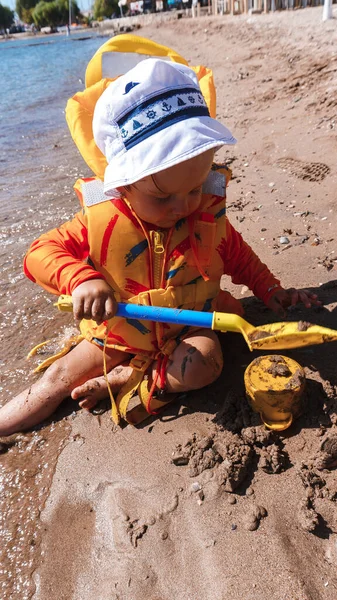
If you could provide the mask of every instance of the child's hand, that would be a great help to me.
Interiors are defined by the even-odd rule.
[[[99,279],[94,279],[85,282],[77,286],[72,293],[73,305],[73,312],[74,316],[77,320],[86,319],[94,319],[98,325],[114,316],[117,309],[117,305],[113,291],[106,281]]]
[[[286,315],[286,309],[297,304],[302,302],[306,308],[311,308],[312,304],[317,305],[321,305],[321,302],[316,298],[318,298],[316,294],[312,294],[309,290],[298,290],[294,288],[287,289],[289,290],[280,289],[275,292],[270,299],[268,303],[268,307],[272,309],[274,312],[283,317]]]

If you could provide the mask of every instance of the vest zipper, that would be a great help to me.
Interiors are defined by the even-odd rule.
[[[162,287],[162,262],[163,256],[165,252],[164,241],[164,233],[160,231],[151,231],[150,233],[153,249],[153,287],[156,289]]]
[[[164,240],[164,233],[160,231],[156,231],[152,230],[150,234],[153,250],[153,288],[157,289],[162,287],[162,273],[163,261],[165,253]],[[163,324],[156,322],[155,325],[155,329],[157,340],[160,346],[162,340],[163,334]]]

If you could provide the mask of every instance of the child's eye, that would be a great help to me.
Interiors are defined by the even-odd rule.
[[[171,197],[170,194],[169,196],[163,197],[157,197],[156,200],[160,203],[164,203],[169,201]]]
[[[158,197],[156,198],[157,202],[162,203],[160,204],[170,201],[171,197],[171,195],[169,195],[165,197]],[[189,192],[187,195],[198,195],[200,194],[202,190],[202,186],[199,186],[199,187]]]

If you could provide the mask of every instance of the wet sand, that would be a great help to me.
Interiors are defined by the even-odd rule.
[[[221,337],[225,358],[224,372],[216,384],[185,398],[139,428],[114,428],[107,412],[98,417],[87,413],[68,400],[52,421],[32,433],[11,437],[1,448],[1,599],[108,600],[335,600],[337,593],[337,493],[336,474],[337,398],[336,343],[286,352],[304,367],[307,381],[304,411],[289,430],[276,435],[266,431],[248,405],[243,388],[243,369],[261,353],[250,353],[241,335],[224,333]],[[316,289],[324,305],[321,310],[296,308],[289,318],[337,329],[336,166],[337,97],[336,19],[322,24],[321,8],[265,15],[173,20],[162,28],[144,28],[138,33],[173,47],[192,63],[212,66],[216,81],[218,115],[238,139],[237,146],[219,153],[231,166],[234,176],[228,192],[228,214],[233,224],[285,284]],[[40,173],[27,169],[25,176],[29,209],[5,213],[2,234],[1,274],[2,349],[1,368],[2,403],[36,378],[24,358],[33,344],[66,335],[73,322],[70,315],[54,313],[52,298],[23,278],[20,265],[25,248],[39,233],[66,220],[78,207],[71,189],[76,177],[89,173],[65,130],[42,150],[49,154]],[[277,319],[243,287],[225,284],[245,304],[247,320],[257,326]],[[23,192],[13,185],[13,195]]]

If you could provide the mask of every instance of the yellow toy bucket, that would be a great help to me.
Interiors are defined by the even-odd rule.
[[[305,374],[303,368],[294,360],[284,356],[276,355],[268,355],[257,358],[248,365],[244,375],[245,388],[249,402],[254,411],[259,413],[264,424],[267,428],[278,431],[286,430],[297,416],[302,412],[302,397],[305,387]]]

